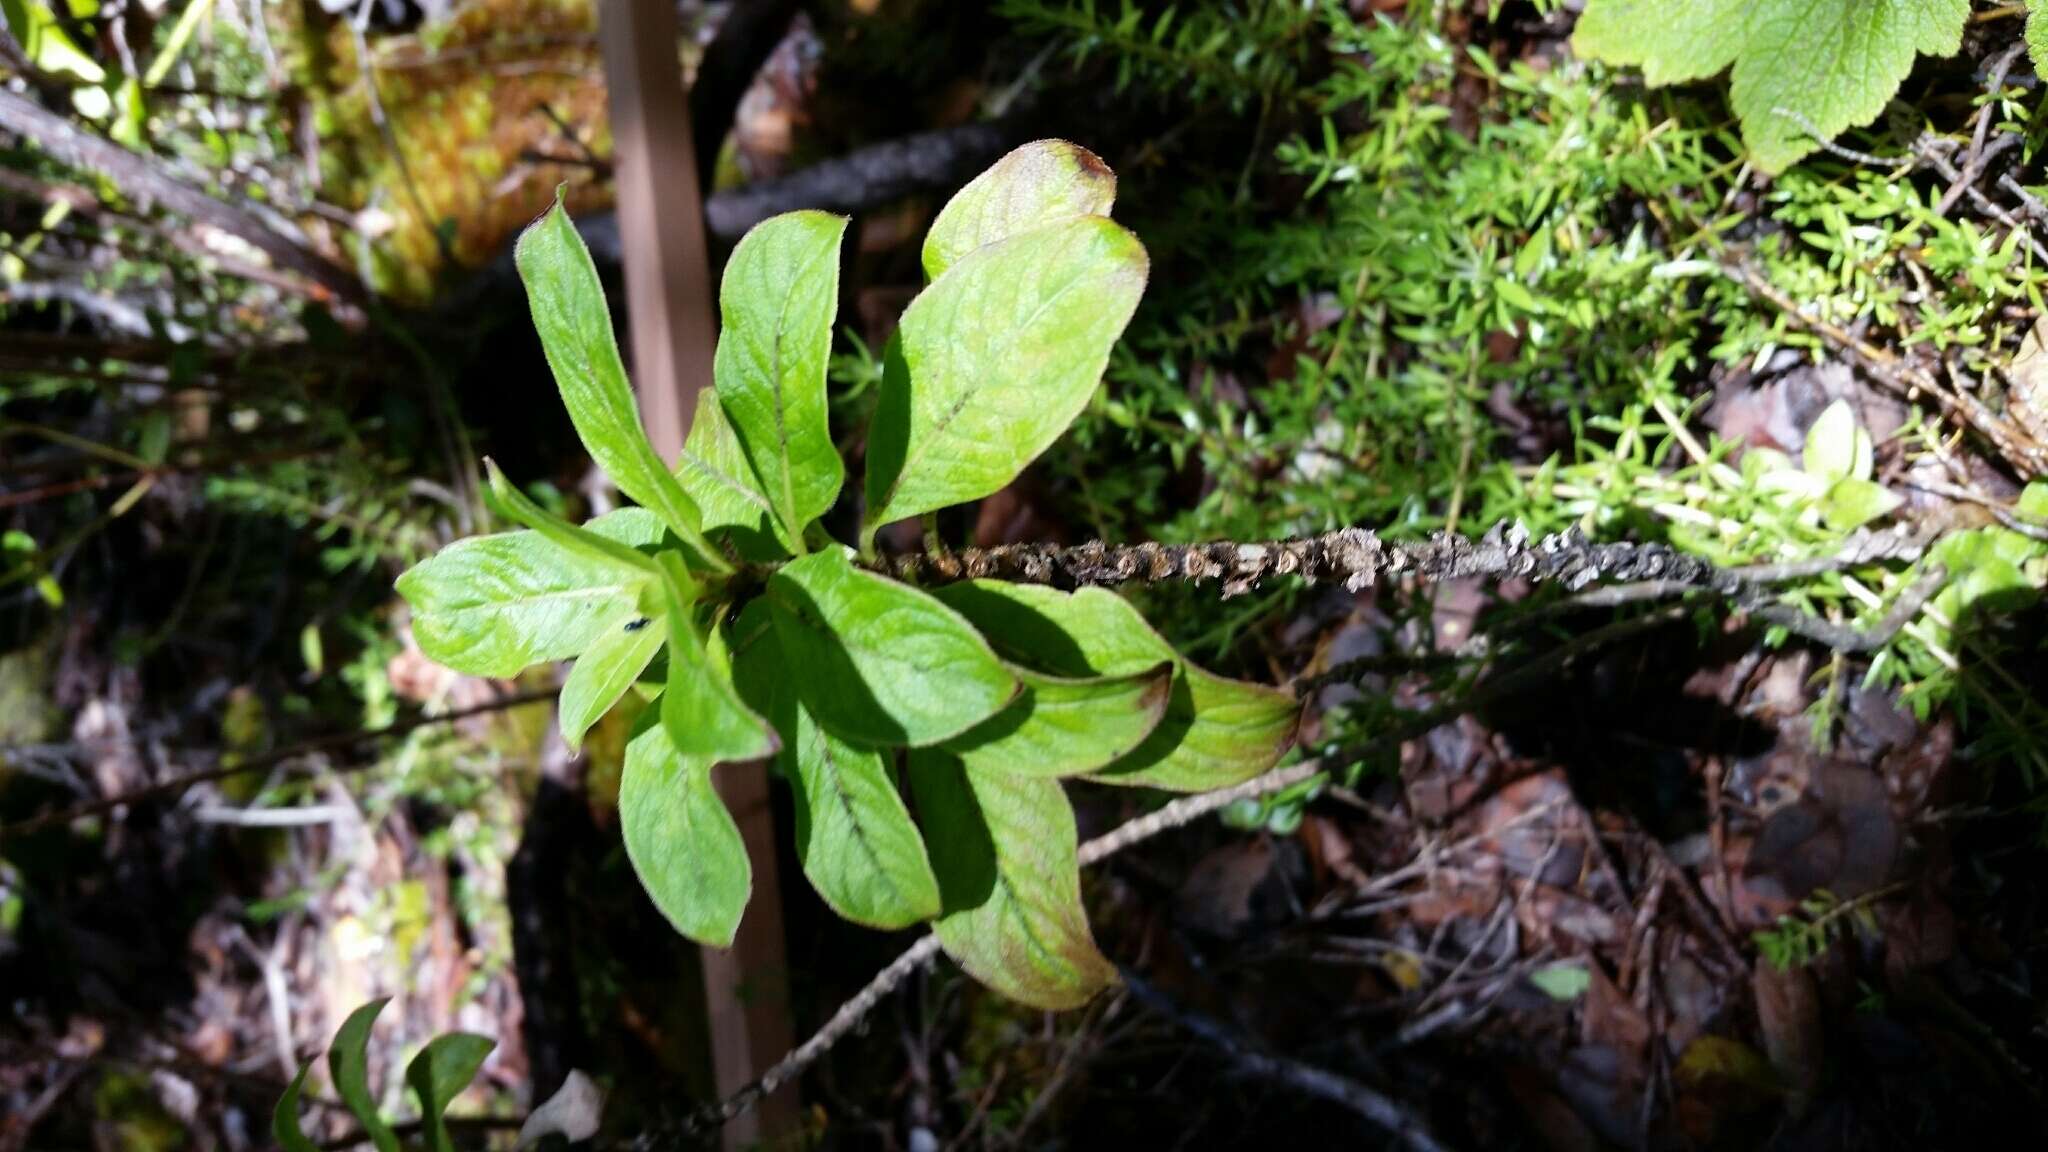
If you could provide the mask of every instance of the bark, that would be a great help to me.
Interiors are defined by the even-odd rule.
[[[720,239],[735,240],[756,224],[779,213],[814,208],[850,214],[882,205],[915,193],[956,187],[996,159],[1016,141],[1022,130],[1014,121],[994,121],[925,132],[867,147],[775,180],[718,193],[706,200],[705,213],[708,230]]]

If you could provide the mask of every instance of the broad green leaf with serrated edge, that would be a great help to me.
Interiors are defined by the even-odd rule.
[[[576,657],[601,637],[638,618],[641,595],[652,581],[647,571],[565,548],[531,530],[460,539],[401,575],[395,587],[412,607],[412,632],[424,655],[448,667],[475,676],[509,677],[534,664]],[[663,526],[646,510],[628,508],[588,522],[582,529],[629,546],[653,546],[662,539]]]
[[[883,751],[845,741],[823,730],[801,705],[794,690],[795,673],[782,656],[766,606],[756,600],[734,629],[734,675],[743,697],[776,725],[784,743],[776,766],[792,782],[796,849],[805,874],[828,906],[844,918],[881,929],[897,929],[934,917],[940,910],[938,886],[921,836],[897,790],[891,757]]]
[[[1732,62],[1732,105],[1741,122],[1744,141],[1760,169],[1777,173],[1820,145],[1801,117],[1825,140],[1876,118],[1912,68],[1916,53],[1945,57],[1958,51],[1970,8],[1968,0],[1702,0],[1679,4],[1649,0],[1590,0],[1573,39],[1578,52],[1614,63],[1642,64],[1652,85],[1712,76]]]
[[[838,292],[838,253],[847,219],[818,211],[798,211],[774,217],[748,231],[727,261],[720,290],[722,327],[714,358],[714,382],[722,407],[789,539],[798,539],[806,525],[832,507],[843,480],[845,470],[828,428],[825,380]]]
[[[346,1107],[356,1119],[378,1152],[399,1152],[399,1142],[391,1127],[383,1121],[377,1110],[375,1097],[368,1084],[367,1047],[375,1020],[389,999],[381,998],[360,1006],[346,1018],[330,1045],[329,1064],[332,1080]]]
[[[283,1152],[319,1152],[317,1146],[303,1134],[299,1117],[299,1108],[304,1082],[312,1065],[302,1065],[273,1110],[272,1134]]]
[[[1655,87],[1713,77],[1734,63],[1743,45],[1743,9],[1752,0],[1589,0],[1573,31],[1572,46],[1579,55],[1618,65],[1642,66],[1645,80]]]
[[[708,762],[683,756],[651,712],[643,716],[642,729],[628,743],[620,787],[619,815],[627,853],[641,882],[656,907],[687,939],[722,948],[731,946],[751,891],[751,864],[738,827],[713,786]]]
[[[1161,722],[1167,708],[1174,677],[1174,665],[1167,660],[1146,671],[1128,675],[1078,679],[1056,677],[1018,669],[1026,690],[1016,701],[995,716],[942,746],[972,768],[1030,776],[1061,777],[1099,771],[1140,747]]]
[[[557,724],[571,752],[580,752],[582,737],[618,701],[647,668],[667,640],[668,621],[665,614],[657,618],[637,617],[597,637],[576,661],[560,692]]]
[[[405,1079],[419,1101],[429,1152],[454,1152],[454,1146],[449,1138],[444,1118],[448,1105],[470,1083],[495,1045],[489,1037],[466,1033],[450,1033],[434,1037],[408,1065]]]
[[[1100,588],[1085,588],[1071,594],[1045,587],[974,580],[939,589],[935,594],[974,623],[998,650],[1019,663],[1052,675],[1079,677],[1134,674],[1171,660],[1178,668],[1162,720],[1137,750],[1089,777],[1100,782],[1202,792],[1247,780],[1271,768],[1293,744],[1300,709],[1291,692],[1216,676],[1180,658],[1125,599]]]
[[[532,317],[567,411],[587,451],[624,494],[657,513],[684,544],[709,561],[717,557],[701,537],[699,509],[659,457],[648,438],[620,358],[604,293],[592,259],[557,195],[555,206],[522,233],[515,247],[515,262],[527,290]]]
[[[943,949],[977,980],[1021,1003],[1048,1011],[1079,1007],[1116,979],[1115,969],[1097,950],[1081,903],[1074,817],[1060,782],[970,769],[944,751],[921,749],[910,752],[909,774],[921,816],[930,832],[931,855],[939,880],[944,910],[933,927]]]
[[[777,636],[789,668],[798,670],[799,692],[806,709],[830,732],[849,740],[874,746],[931,744],[955,736],[994,714],[1018,695],[1022,685],[963,617],[923,591],[854,567],[842,551],[834,548],[789,562],[768,579],[767,591]]]
[[[1003,157],[954,195],[934,220],[923,245],[922,260],[927,277],[936,279],[968,252],[1048,222],[1075,215],[1108,216],[1114,200],[1117,179],[1105,163],[1089,150],[1063,140],[1049,139],[1025,144]]]
[[[712,638],[718,647],[709,648],[691,620],[697,594],[678,556],[666,552],[660,556],[667,599],[669,668],[660,706],[660,720],[681,755],[714,763],[757,759],[774,755],[781,745],[773,729],[742,702],[732,683],[730,666],[715,633]]]
[[[1005,486],[1053,442],[1085,407],[1100,381],[1112,347],[1132,314],[1145,287],[1148,265],[1144,248],[1131,233],[1104,217],[1081,216],[1062,219],[972,251],[920,293],[903,315],[869,434],[865,534],[888,522],[990,495]]]
[[[773,542],[780,526],[714,390],[699,391],[697,410],[675,475],[698,504],[707,530],[728,529],[744,551],[766,549],[761,559],[776,559],[792,550],[784,543]]]

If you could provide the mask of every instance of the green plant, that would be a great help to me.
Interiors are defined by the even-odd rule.
[[[1291,693],[1214,676],[1183,659],[1123,598],[1096,588],[1071,593],[975,579],[928,591],[874,572],[879,527],[996,493],[1055,441],[1087,404],[1146,283],[1147,254],[1133,235],[1108,218],[1115,178],[1093,154],[1048,140],[1016,150],[962,190],[936,218],[922,252],[930,284],[910,305],[887,349],[870,427],[858,553],[827,535],[819,520],[840,501],[844,469],[829,432],[826,379],[843,219],[810,211],[764,222],[736,247],[724,274],[713,392],[704,393],[679,465],[672,472],[646,439],[622,368],[595,269],[560,204],[524,233],[516,251],[538,329],[572,421],[592,456],[636,506],[575,526],[548,514],[489,467],[494,505],[526,530],[461,540],[399,578],[423,652],[461,672],[506,677],[539,662],[576,659],[562,692],[561,729],[572,746],[629,690],[651,700],[626,752],[619,807],[628,852],[653,901],[685,936],[720,946],[731,943],[751,889],[750,866],[736,825],[710,783],[716,764],[769,759],[793,787],[802,870],[828,905],[850,920],[888,930],[930,920],[943,947],[979,980],[1029,1005],[1071,1007],[1115,977],[1093,943],[1080,902],[1075,824],[1061,778],[1202,792],[1263,773],[1292,745],[1297,709]],[[900,761],[919,807],[915,822],[897,787]]]
[[[450,1033],[435,1037],[408,1063],[404,1077],[420,1103],[420,1146],[430,1152],[453,1152],[444,1117],[450,1103],[472,1079],[496,1043],[486,1037],[465,1033]],[[388,1001],[380,999],[357,1008],[342,1024],[329,1048],[329,1066],[335,1088],[377,1152],[400,1152],[402,1145],[394,1126],[380,1115],[367,1075],[367,1048],[373,1024]],[[304,1134],[298,1115],[302,1089],[311,1064],[303,1066],[279,1100],[273,1115],[272,1134],[284,1152],[315,1152],[317,1145]]]
[[[1789,913],[1779,916],[1772,928],[1754,932],[1753,937],[1764,959],[1781,971],[1809,966],[1824,956],[1835,940],[1852,928],[1867,933],[1877,932],[1877,921],[1870,908],[1876,900],[1891,891],[1885,890],[1851,900],[1844,900],[1822,888],[1799,903],[1797,916]]]
[[[1592,0],[1576,28],[1573,43],[1579,53],[1615,64],[1641,65],[1650,84],[1661,85],[1704,79],[1730,68],[1732,104],[1753,160],[1766,172],[1779,172],[1849,127],[1870,123],[1883,109],[1911,69],[1916,54],[1947,57],[1957,52],[1970,11],[1969,0],[1720,0]]]

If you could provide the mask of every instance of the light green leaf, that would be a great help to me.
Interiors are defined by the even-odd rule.
[[[1535,969],[1529,975],[1530,982],[1552,999],[1560,1001],[1572,1001],[1583,995],[1591,985],[1591,974],[1583,962],[1559,962]]]
[[[558,518],[541,507],[514,487],[492,460],[486,458],[489,500],[501,514],[540,535],[565,550],[612,562],[622,567],[636,568],[650,575],[656,571],[655,560],[631,545],[615,540],[604,534],[587,531]]]
[[[828,731],[852,741],[874,746],[930,744],[955,736],[994,714],[1021,692],[1021,684],[963,617],[923,591],[854,567],[836,547],[792,561],[773,574],[767,586],[777,637],[789,666],[800,671],[798,687],[804,705]]]
[[[584,734],[609,711],[641,675],[667,640],[668,618],[664,615],[657,618],[637,617],[598,637],[576,661],[560,692],[557,724],[570,751],[579,752]]]
[[[743,549],[765,550],[762,559],[775,559],[793,550],[785,542],[769,545],[781,528],[714,390],[706,389],[698,393],[698,404],[676,476],[699,506],[706,530],[729,529]]]
[[[1026,691],[1005,710],[942,745],[969,766],[982,770],[1043,777],[1079,775],[1100,770],[1135,750],[1159,726],[1171,694],[1175,668],[1169,660],[1141,673],[1071,680],[1018,669]]]
[[[515,262],[526,287],[533,320],[571,420],[591,456],[626,496],[655,511],[684,544],[715,569],[726,565],[701,537],[699,509],[659,457],[648,438],[619,355],[602,286],[588,252],[557,195],[555,206],[522,233],[515,247]]]
[[[1677,4],[1647,0],[1590,0],[1573,39],[1580,53],[1618,64],[1642,64],[1652,85],[1710,77],[1732,62],[1732,105],[1741,122],[1744,141],[1759,167],[1775,174],[1820,146],[1801,120],[1780,111],[1798,113],[1826,140],[1875,119],[1910,71],[1917,53],[1940,57],[1957,52],[1970,9],[1968,0],[1700,0]]]
[[[620,786],[619,813],[626,850],[640,881],[658,909],[686,937],[700,944],[730,948],[751,892],[751,864],[738,827],[713,786],[708,762],[683,756],[671,740],[667,728],[650,714],[643,717],[642,729],[628,744]]]
[[[1850,477],[1839,480],[1828,491],[1823,509],[1823,519],[1829,528],[1839,531],[1851,531],[1891,512],[1903,504],[1903,498],[1874,481]]]
[[[976,580],[938,589],[937,596],[967,617],[1004,655],[1038,671],[1069,677],[1131,675],[1172,660],[1177,670],[1162,720],[1137,750],[1089,777],[1100,782],[1202,792],[1240,782],[1268,770],[1292,747],[1300,709],[1291,692],[1216,676],[1180,658],[1125,599],[1101,588],[1085,588],[1070,594],[1045,587]]]
[[[1807,474],[1831,481],[1845,478],[1868,479],[1874,468],[1874,449],[1870,436],[1859,425],[1849,404],[1843,400],[1836,400],[1828,406],[1809,428],[1804,444],[1803,469]]]
[[[406,1080],[419,1101],[429,1152],[454,1152],[454,1146],[449,1138],[444,1118],[447,1108],[472,1080],[495,1045],[489,1037],[466,1033],[450,1033],[434,1037],[409,1064],[406,1070]]]
[[[42,71],[61,76],[70,76],[89,85],[98,85],[106,79],[106,72],[93,58],[80,50],[57,21],[48,4],[25,0],[0,0],[0,12],[19,41],[28,60]]]
[[[756,600],[735,629],[734,676],[744,699],[771,719],[784,741],[776,766],[793,784],[795,844],[804,872],[827,905],[844,918],[881,929],[898,929],[936,916],[940,909],[938,886],[920,834],[898,792],[890,756],[882,751],[845,741],[825,731],[802,706],[793,687],[796,675],[783,657],[765,606]]]
[[[299,1108],[304,1082],[312,1065],[308,1064],[301,1067],[275,1106],[272,1119],[272,1134],[283,1152],[319,1152],[317,1146],[305,1136],[299,1120]]]
[[[2024,34],[2029,56],[2038,75],[2048,74],[2048,14],[2048,0],[2026,0],[2028,9]]]
[[[838,253],[847,219],[818,211],[799,211],[773,217],[746,233],[728,260],[719,293],[723,326],[715,353],[714,376],[719,400],[789,540],[799,540],[805,525],[831,508],[843,482],[844,468],[828,428],[825,379],[838,293]]]
[[[919,810],[931,834],[930,847],[945,907],[933,927],[943,949],[977,980],[1019,1002],[1049,1011],[1079,1007],[1116,979],[1115,968],[1098,952],[1081,902],[1074,817],[1060,782],[970,769],[946,752],[921,749],[911,751],[909,772]]]
[[[1713,77],[1734,63],[1743,46],[1743,10],[1752,0],[1588,0],[1573,30],[1572,47],[1579,55],[1617,65],[1642,66],[1645,80],[1654,87]]]
[[[457,671],[476,676],[509,677],[534,664],[576,657],[601,637],[638,618],[641,597],[651,580],[646,570],[567,549],[536,532],[522,531],[461,539],[404,573],[396,588],[411,606],[414,637],[425,655]],[[628,509],[588,522],[583,530],[631,546],[657,544],[663,527],[645,510]]]
[[[730,667],[715,630],[710,636],[715,647],[707,647],[705,637],[699,635],[692,617],[697,592],[675,553],[661,554],[668,618],[669,670],[660,705],[660,720],[681,756],[710,763],[751,760],[774,755],[781,745],[774,730],[742,702],[732,683]]]
[[[1148,787],[1181,792],[1203,792],[1240,783],[1271,769],[1294,744],[1301,710],[1298,701],[1288,691],[1218,676],[1187,665],[1176,681],[1163,718],[1150,737],[1132,753],[1087,778],[1099,783]]]
[[[1063,140],[1049,139],[1025,144],[1003,157],[954,195],[934,220],[923,245],[922,260],[927,277],[936,279],[970,251],[1056,220],[1077,215],[1108,216],[1114,200],[1117,179],[1105,163],[1089,150]]]
[[[1102,216],[1066,218],[972,251],[925,289],[904,313],[869,435],[865,536],[884,523],[990,495],[1006,485],[1061,434],[1094,395],[1111,350],[1143,293],[1148,269],[1144,248],[1130,233]]]
[[[347,1017],[331,1043],[329,1051],[329,1064],[332,1080],[346,1107],[356,1119],[378,1152],[399,1152],[399,1142],[394,1132],[378,1113],[375,1096],[369,1087],[367,1069],[367,1047],[375,1020],[389,999],[381,998],[360,1006]]]

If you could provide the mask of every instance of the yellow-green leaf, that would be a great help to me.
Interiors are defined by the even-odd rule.
[[[990,716],[1017,696],[1022,684],[965,619],[926,592],[854,567],[836,547],[792,561],[770,577],[767,592],[780,645],[807,710],[829,731],[850,741],[875,746],[931,744],[957,735]]]
[[[1185,791],[1204,791],[1241,782],[1268,770],[1292,747],[1300,709],[1291,692],[1216,676],[1179,657],[1125,599],[1104,589],[1085,588],[1073,593],[1038,586],[976,580],[939,589],[936,594],[975,624],[1001,652],[1022,665],[1053,675],[1073,677],[1132,675],[1170,660],[1177,669],[1162,719],[1139,748],[1088,777],[1101,782]]]
[[[1079,1007],[1116,979],[1116,971],[1096,947],[1081,900],[1074,817],[1059,781],[969,769],[949,753],[923,748],[910,753],[910,775],[919,810],[930,832],[931,857],[939,879],[944,911],[933,926],[943,949],[977,980],[1021,1003],[1049,1011]]]
[[[828,428],[825,383],[838,290],[838,253],[847,220],[824,212],[800,211],[773,217],[747,232],[727,261],[719,294],[723,326],[715,353],[714,378],[720,403],[789,541],[799,539],[806,525],[832,507],[843,481],[844,467]]]
[[[653,903],[683,936],[702,944],[730,948],[751,892],[751,865],[739,829],[713,786],[709,762],[682,756],[670,738],[667,727],[644,714],[641,729],[628,743],[619,792],[620,821],[629,859]]]
[[[1158,726],[1165,714],[1174,679],[1174,664],[1164,660],[1149,670],[1126,675],[1073,679],[1017,670],[1026,688],[1016,701],[993,717],[942,745],[970,767],[1030,776],[1059,777],[1097,772],[1137,749]]]
[[[934,220],[923,245],[922,260],[927,277],[936,279],[970,251],[1049,222],[1075,215],[1109,216],[1114,199],[1117,179],[1107,165],[1089,150],[1063,140],[1049,139],[1028,143],[1010,152],[956,193]]]
[[[1132,314],[1145,287],[1148,265],[1144,248],[1133,235],[1105,217],[1075,215],[970,251],[922,292],[905,312],[890,356],[869,436],[865,533],[882,524],[990,495],[1009,483],[1059,436],[1087,404],[1100,381],[1112,347]]]
[[[570,418],[591,457],[629,498],[656,512],[685,545],[714,568],[722,565],[701,535],[700,511],[655,451],[646,433],[617,348],[606,300],[594,263],[559,198],[553,207],[522,233],[515,247],[515,262],[527,290],[533,321]]]

